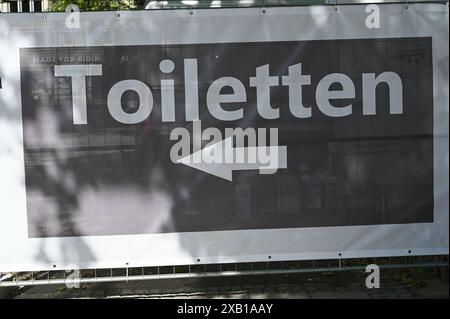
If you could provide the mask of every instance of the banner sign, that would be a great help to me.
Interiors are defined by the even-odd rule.
[[[338,258],[448,253],[448,7],[438,4],[416,4],[407,9],[395,4],[380,6],[380,28],[368,28],[364,6],[343,6],[336,13],[329,7],[250,9],[151,11],[81,14],[80,26],[67,25],[65,14],[34,15],[29,23],[19,20],[17,15],[0,15],[0,76],[3,82],[0,91],[1,177],[0,241],[8,244],[0,250],[0,271],[88,267],[111,267],[276,260]]]

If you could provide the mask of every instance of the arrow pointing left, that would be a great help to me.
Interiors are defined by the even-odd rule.
[[[207,173],[226,180],[232,181],[232,172],[240,170],[259,170],[261,174],[271,174],[282,168],[287,168],[287,146],[269,146],[243,147],[233,148],[232,143],[233,139],[230,137],[208,146],[194,153],[177,160],[176,162]],[[265,161],[261,160],[263,153]]]

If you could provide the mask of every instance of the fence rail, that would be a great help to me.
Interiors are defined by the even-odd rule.
[[[259,7],[263,8],[268,7],[299,6],[330,5],[340,5],[359,4],[363,5],[372,4],[377,4],[402,3],[406,4],[411,3],[439,3],[448,4],[448,0],[197,0],[193,1],[177,0],[160,0],[156,1],[152,0],[147,0],[142,9],[149,10],[174,9],[195,9],[218,8],[232,8],[255,7]],[[26,14],[31,12],[12,12],[17,13]],[[0,14],[1,12],[1,8],[2,0],[0,0]],[[7,11],[2,13],[9,13],[9,9]],[[3,1],[3,3],[8,3],[7,1]]]
[[[171,279],[238,276],[307,273],[317,273],[347,271],[364,271],[367,265],[376,264],[382,269],[421,268],[443,268],[448,270],[448,254],[438,256],[424,256],[377,258],[320,260],[300,261],[270,262],[242,263],[173,266],[95,269],[71,271],[58,271],[24,272],[4,274],[0,274],[0,287],[10,287],[25,286],[73,284],[97,283]]]
[[[287,6],[301,6],[324,5],[336,5],[359,4],[368,5],[366,4],[376,3],[380,4],[385,3],[448,3],[448,0],[210,0],[184,1],[178,0],[176,1],[147,1],[145,8],[148,9],[188,9],[193,8],[197,9],[202,8],[225,8],[248,7],[264,7]]]
[[[265,7],[288,6],[301,6],[324,5],[330,5],[367,4],[376,3],[380,4],[385,3],[448,3],[448,0],[210,0],[184,1],[179,0],[175,1],[148,1],[144,9],[190,9],[213,8],[229,8],[252,7]]]

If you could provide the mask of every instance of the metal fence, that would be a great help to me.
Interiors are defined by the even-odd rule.
[[[444,272],[448,272],[448,255],[440,255],[438,256],[415,256],[379,258],[344,259],[322,260],[280,261],[244,263],[214,264],[170,266],[127,268],[90,269],[83,270],[27,272],[0,274],[0,287],[8,287],[64,284],[68,285],[89,283],[120,282],[168,279],[198,278],[213,277],[266,275],[302,273],[316,273],[350,271],[364,271],[369,264],[376,264],[381,269],[431,268]]]
[[[83,283],[118,282],[150,280],[192,278],[238,276],[302,273],[314,273],[349,271],[364,271],[367,265],[376,264],[382,269],[417,268],[432,268],[448,272],[448,255],[440,255],[438,256],[415,256],[380,258],[346,259],[320,260],[276,261],[245,263],[213,264],[127,268],[89,269],[65,271],[67,270],[30,272],[0,273],[0,287],[9,287],[43,285]],[[433,0],[293,0],[218,0],[201,0],[197,1],[147,1],[145,9],[192,9],[215,8],[258,7],[283,6],[326,5],[334,5],[380,3],[448,3],[448,0],[437,1]]]
[[[448,0],[169,0],[147,0],[142,7],[140,6],[136,8],[143,8],[147,10],[170,9],[195,9],[218,8],[232,8],[255,7],[295,6],[331,5],[363,4],[378,3],[448,3]],[[22,3],[27,1],[4,1],[0,0],[0,13],[2,8],[1,4],[4,4],[5,13],[12,11],[7,4],[17,2],[20,10],[16,10],[13,12],[28,13],[35,11],[48,11],[48,2],[42,2],[46,4],[40,6],[37,10],[35,9],[26,11],[22,9]],[[29,3],[40,2],[38,1],[32,1]]]
[[[335,5],[358,4],[381,3],[448,3],[448,0],[207,0],[185,1],[180,0],[170,1],[153,1],[151,0],[146,2],[145,9],[191,9],[214,8],[226,8],[249,7],[263,7],[286,6],[301,6],[324,5]]]

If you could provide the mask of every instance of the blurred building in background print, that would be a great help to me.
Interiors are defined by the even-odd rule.
[[[0,12],[37,12],[48,11],[49,5],[49,0],[9,0],[5,1],[0,0]]]

